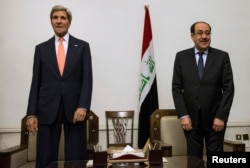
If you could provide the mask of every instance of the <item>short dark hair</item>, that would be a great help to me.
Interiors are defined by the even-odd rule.
[[[211,27],[207,22],[201,21],[200,21],[193,23],[191,26],[190,31],[191,33],[195,33],[195,28],[196,24],[201,23],[207,24],[209,27],[211,32]]]
[[[72,20],[72,15],[71,11],[67,8],[61,5],[55,5],[52,9],[50,14],[50,18],[52,21],[53,14],[54,12],[59,11],[65,11],[67,13],[67,17],[68,17],[70,24]]]

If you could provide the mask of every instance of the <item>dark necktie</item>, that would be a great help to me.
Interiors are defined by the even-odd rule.
[[[200,79],[202,78],[204,68],[203,57],[202,58],[203,52],[198,52],[199,56],[198,63],[198,68]]]

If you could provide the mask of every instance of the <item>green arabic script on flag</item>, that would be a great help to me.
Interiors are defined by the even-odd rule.
[[[151,55],[149,55],[147,60],[143,62],[145,63],[144,66],[145,69],[149,69],[148,70],[147,72],[151,74],[147,74],[141,73],[141,84],[139,88],[139,100],[141,100],[141,95],[144,90],[145,86],[147,85],[151,78],[152,77],[154,77],[155,63],[156,62],[152,59]],[[145,68],[146,67],[148,68]]]

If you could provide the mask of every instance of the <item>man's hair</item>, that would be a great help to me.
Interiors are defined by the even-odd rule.
[[[211,32],[211,27],[207,22],[201,21],[200,21],[193,23],[191,26],[190,31],[191,33],[195,33],[195,28],[196,24],[201,23],[207,24],[209,27]]]
[[[72,19],[72,15],[71,11],[67,8],[61,5],[57,5],[53,7],[50,14],[50,17],[51,21],[54,13],[54,12],[59,11],[65,11],[67,14],[68,19],[71,24]]]

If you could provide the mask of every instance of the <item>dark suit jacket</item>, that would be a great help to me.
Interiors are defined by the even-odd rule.
[[[205,67],[202,79],[199,78],[198,69],[196,62],[194,48],[191,48],[186,50],[178,52],[176,55],[174,67],[173,77],[172,84],[172,92],[175,105],[178,117],[181,117],[185,115],[189,115],[192,120],[193,127],[197,127],[198,115],[198,111],[199,105],[202,112],[201,116],[204,123],[203,123],[205,128],[211,128],[213,123],[213,119],[216,117],[223,120],[227,122],[234,95],[234,86],[232,70],[228,53],[214,48],[209,48]]]
[[[75,110],[79,107],[82,107],[88,109],[90,108],[92,91],[92,68],[90,48],[88,43],[84,41],[78,39],[70,35],[69,40],[67,53],[65,66],[63,76],[61,76],[58,68],[54,37],[36,46],[35,51],[33,70],[33,74],[28,104],[27,115],[37,115],[40,124],[49,124],[53,122],[56,118],[59,107],[61,100],[63,101],[66,116],[69,121],[72,121]]]

